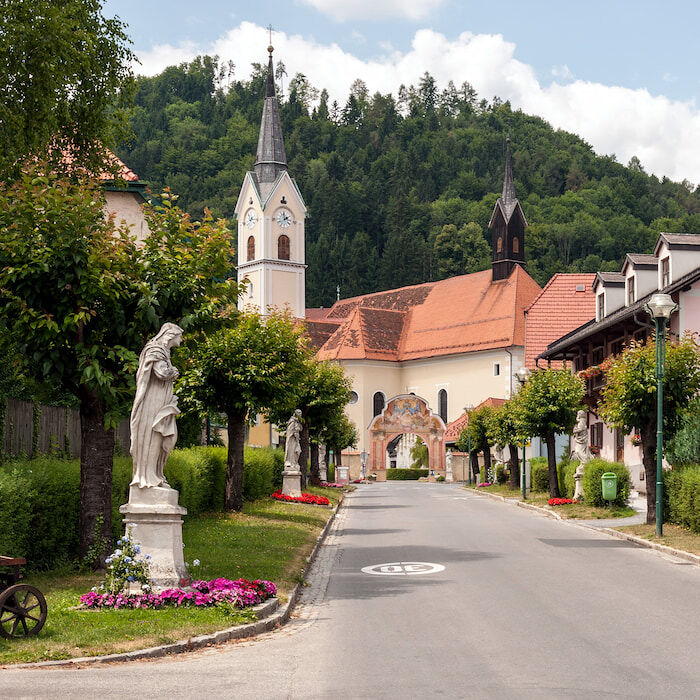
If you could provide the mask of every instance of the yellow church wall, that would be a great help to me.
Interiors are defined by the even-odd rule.
[[[284,309],[288,305],[293,312],[296,306],[293,302],[297,297],[298,273],[281,270],[273,269],[268,271],[269,280],[265,281],[269,286],[269,292],[268,297],[270,306]]]
[[[260,298],[262,287],[262,277],[260,269],[250,269],[245,272],[243,279],[248,278],[249,282],[246,289],[240,298],[240,308],[244,308],[249,307],[257,312],[260,308]]]

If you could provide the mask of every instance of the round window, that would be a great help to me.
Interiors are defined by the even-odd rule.
[[[355,404],[359,401],[359,397],[357,393],[358,392],[352,391],[350,393],[350,399],[348,403],[351,404]]]

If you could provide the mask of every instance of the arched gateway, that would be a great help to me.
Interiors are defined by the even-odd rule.
[[[440,416],[433,413],[424,399],[412,394],[403,394],[389,400],[380,414],[374,417],[369,426],[370,439],[371,443],[369,467],[372,472],[377,474],[378,480],[386,480],[387,445],[398,436],[405,433],[415,434],[422,438],[428,448],[428,465],[436,476],[445,474],[445,461],[444,434],[446,427]]]

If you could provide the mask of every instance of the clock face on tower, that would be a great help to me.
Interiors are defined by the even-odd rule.
[[[250,229],[254,227],[257,221],[257,217],[254,210],[249,210],[245,217],[245,222],[246,226]]]
[[[290,212],[285,209],[281,209],[275,218],[279,226],[284,229],[288,228],[292,222],[292,217]]]

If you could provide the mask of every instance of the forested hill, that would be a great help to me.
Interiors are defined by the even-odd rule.
[[[400,89],[397,95],[369,95],[362,81],[356,81],[345,105],[328,104],[327,94],[298,75],[284,84],[281,111],[290,173],[297,181],[308,207],[307,232],[307,305],[331,305],[339,284],[342,297],[426,281],[486,268],[491,261],[487,224],[503,182],[505,135],[511,134],[516,191],[530,225],[526,235],[527,269],[542,285],[557,271],[617,270],[626,252],[650,252],[659,230],[700,232],[700,192],[689,185],[647,175],[635,158],[626,168],[611,157],[596,156],[589,145],[573,134],[553,130],[543,119],[512,110],[507,102],[480,100],[468,83],[439,92],[432,77],[426,73],[417,86]],[[133,119],[134,139],[118,153],[156,192],[166,186],[180,196],[179,204],[199,219],[205,206],[219,216],[231,217],[245,172],[253,167],[264,92],[264,68],[254,64],[251,76],[234,75],[232,66],[206,57],[139,80]]]

